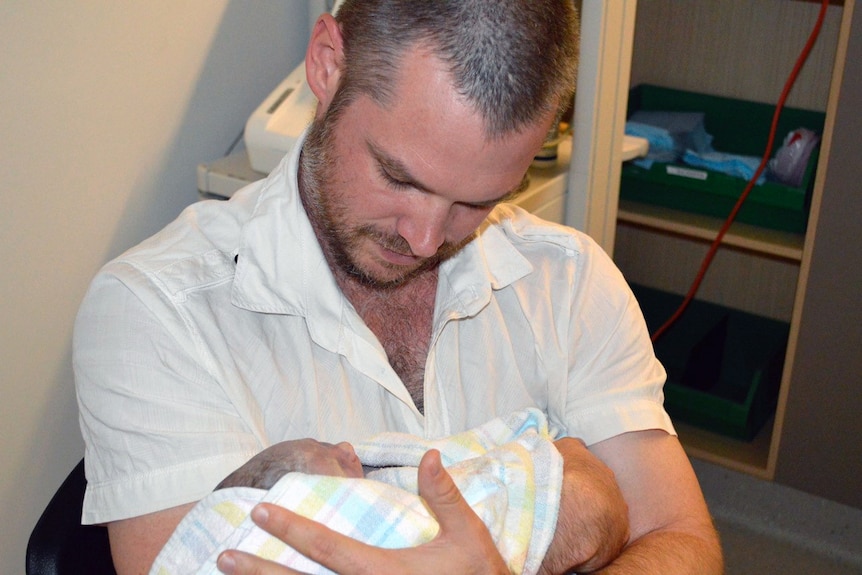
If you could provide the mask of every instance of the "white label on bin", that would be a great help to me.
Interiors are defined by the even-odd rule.
[[[679,176],[699,180],[707,180],[709,174],[705,171],[691,169],[670,165],[666,166],[666,172],[671,175]]]

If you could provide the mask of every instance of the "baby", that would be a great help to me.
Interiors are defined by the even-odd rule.
[[[200,502],[181,523],[152,566],[151,575],[216,574],[215,562],[221,550],[237,548],[309,573],[330,573],[326,569],[302,556],[253,524],[248,514],[257,503],[265,501],[286,507],[367,544],[388,548],[415,546],[433,539],[440,527],[418,494],[416,472],[420,458],[430,449],[439,449],[442,461],[466,500],[485,523],[512,573],[544,573],[549,561],[559,567],[572,547],[555,539],[564,463],[548,432],[544,413],[530,409],[491,421],[474,430],[432,442],[400,433],[384,433],[354,447],[350,443],[328,444],[309,439],[286,441],[267,448],[222,481],[213,493]]]

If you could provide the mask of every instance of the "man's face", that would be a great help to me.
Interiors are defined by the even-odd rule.
[[[329,130],[310,135],[303,153],[303,199],[331,263],[368,285],[383,287],[397,285],[434,266],[465,245],[494,206],[522,189],[527,168],[546,135],[552,118],[489,142],[485,136],[482,119],[455,93],[441,64],[432,54],[419,49],[406,53],[395,86],[393,104],[383,108],[367,96],[361,96],[343,110],[336,123],[319,116],[312,132],[323,129],[323,122],[330,122]]]

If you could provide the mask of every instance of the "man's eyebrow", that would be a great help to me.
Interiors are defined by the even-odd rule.
[[[509,202],[513,200],[518,196],[528,189],[530,182],[528,174],[525,174],[519,184],[513,189],[496,199],[483,202],[477,202],[469,204],[478,207],[492,207],[500,203]]]
[[[372,142],[368,142],[368,146],[370,151],[378,163],[383,169],[387,176],[405,184],[407,184],[425,193],[433,193],[430,188],[417,180],[400,160],[392,157]]]
[[[401,161],[392,157],[382,150],[372,142],[368,142],[369,149],[375,159],[389,177],[411,186],[425,193],[434,193],[432,189],[415,178]],[[521,181],[516,187],[497,198],[481,202],[468,202],[469,205],[477,207],[492,207],[500,203],[510,201],[525,191],[529,186],[529,175],[525,174]]]

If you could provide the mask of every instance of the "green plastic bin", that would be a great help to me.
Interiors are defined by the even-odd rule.
[[[713,136],[712,146],[718,151],[760,157],[765,150],[774,113],[774,106],[770,105],[643,84],[632,89],[629,96],[628,116],[639,110],[703,112],[706,131]],[[649,170],[627,162],[622,167],[620,191],[620,198],[726,219],[747,184],[746,180],[721,173],[680,164],[654,163]],[[736,221],[789,232],[804,233],[807,223],[808,210],[820,146],[811,153],[802,185],[797,188],[769,181],[754,187],[737,216]],[[780,117],[772,155],[777,151],[786,135],[794,129],[803,127],[822,135],[825,113],[785,107]],[[687,170],[697,173],[701,179],[677,174]],[[683,170],[669,170],[670,165]]]
[[[665,388],[665,407],[672,419],[740,440],[751,441],[775,412],[789,330],[789,324],[695,299],[683,315],[655,344],[655,352],[669,374]],[[651,332],[665,322],[683,301],[681,296],[637,285],[631,285]]]

